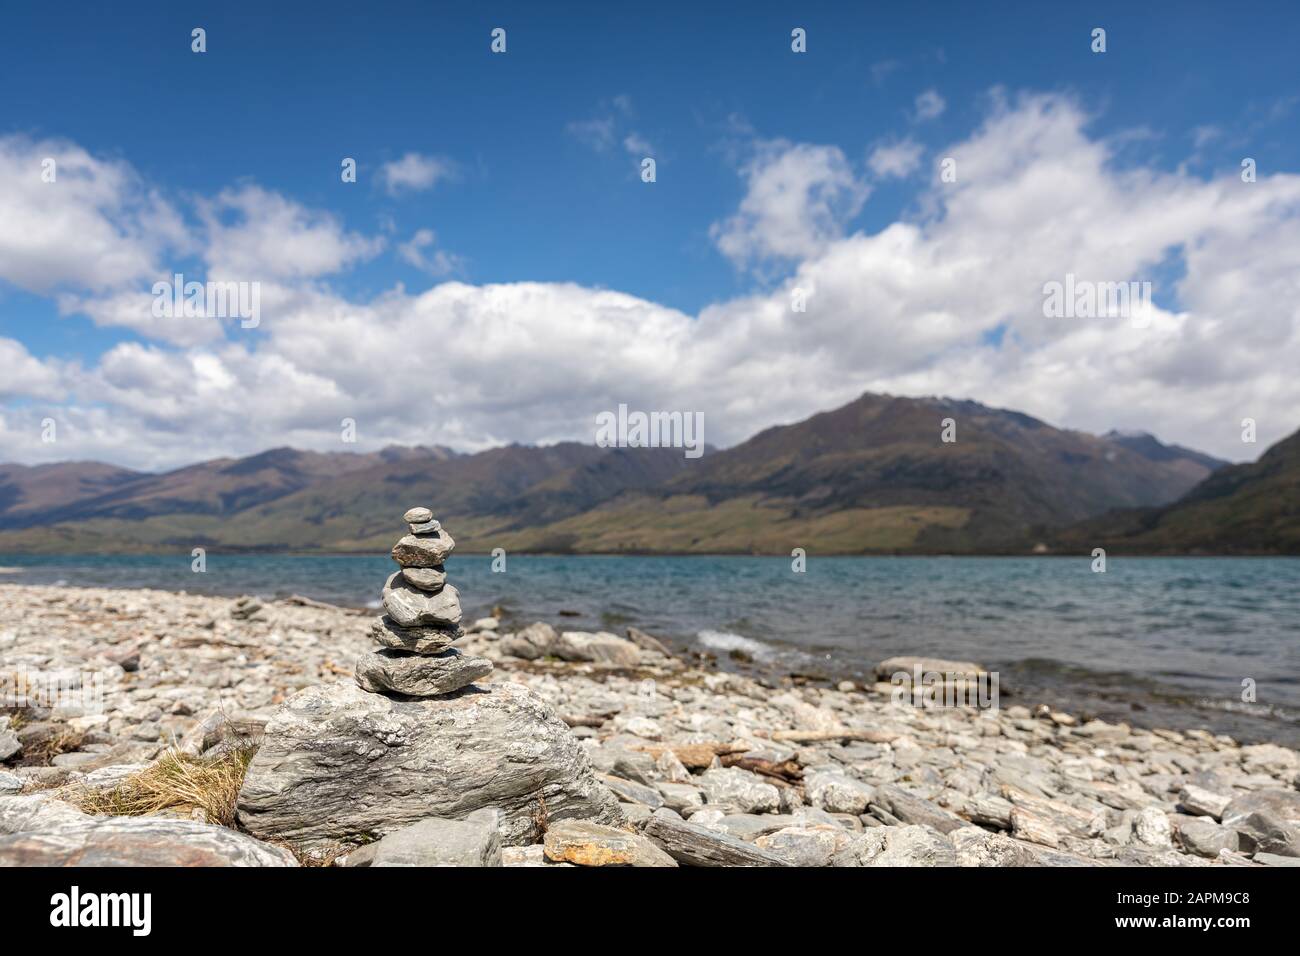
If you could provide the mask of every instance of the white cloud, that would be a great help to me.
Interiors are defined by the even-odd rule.
[[[920,144],[909,138],[897,142],[877,145],[868,156],[868,166],[878,178],[901,178],[910,175],[919,165],[923,150]]]
[[[66,393],[62,383],[62,362],[43,362],[32,356],[22,344],[10,338],[0,338],[0,369],[4,370],[0,378],[0,398],[26,397],[36,399],[57,401],[63,399]]]
[[[223,337],[222,320],[215,317],[192,317],[180,316],[161,318],[153,314],[155,299],[150,285],[141,284],[139,288],[123,289],[97,295],[61,294],[57,300],[60,313],[65,316],[79,314],[87,317],[98,326],[128,328],[143,336],[181,346],[191,346],[214,342]],[[175,282],[170,278],[162,281]]]
[[[378,172],[379,180],[389,194],[395,196],[405,192],[416,192],[431,189],[440,181],[454,178],[456,171],[454,163],[444,158],[409,152],[398,160],[382,164]]]
[[[927,121],[939,117],[946,110],[946,100],[936,91],[932,89],[924,92],[917,96],[915,102],[915,118],[919,121]]]
[[[433,248],[436,244],[436,235],[431,229],[419,229],[409,240],[396,246],[399,257],[414,267],[434,276],[441,277],[463,269],[463,264],[459,257],[440,249]]]
[[[42,293],[69,288],[105,290],[156,275],[161,252],[168,248],[187,245],[187,237],[175,209],[146,187],[125,163],[95,158],[79,146],[58,140],[34,141],[22,136],[0,136],[0,279],[32,292]],[[42,181],[43,161],[54,159],[55,182]]]
[[[621,144],[626,153],[639,157],[653,155],[654,149],[644,135],[627,127],[635,112],[630,98],[626,95],[619,95],[598,105],[597,115],[589,119],[572,121],[566,124],[566,131],[585,146],[599,153],[607,152],[617,143]]]
[[[20,404],[1,405],[0,442],[11,459],[94,458],[150,468],[280,445],[338,450],[340,418],[356,418],[362,447],[438,442],[472,450],[507,441],[593,440],[595,415],[625,401],[634,407],[705,412],[708,441],[726,446],[774,423],[797,420],[871,390],[970,397],[1090,431],[1135,427],[1234,459],[1250,458],[1300,425],[1300,276],[1292,261],[1300,242],[1300,175],[1268,173],[1251,185],[1230,174],[1215,180],[1114,161],[1112,144],[1089,134],[1089,118],[1076,103],[1056,95],[997,102],[983,126],[941,152],[957,159],[958,182],[929,186],[922,215],[870,233],[843,234],[844,222],[866,197],[840,150],[830,146],[769,145],[742,172],[748,190],[736,216],[716,228],[719,245],[738,262],[788,261],[793,273],[775,288],[718,303],[693,316],[635,296],[563,283],[441,284],[415,294],[399,287],[367,301],[350,301],[306,279],[284,279],[263,289],[277,316],[254,336],[185,347],[118,345],[90,368],[33,358],[17,345],[0,352],[3,367],[21,370],[8,391],[58,403],[61,428],[57,452],[40,444]],[[1042,315],[1043,283],[1071,274],[1100,282],[1150,279],[1173,260],[1176,288],[1159,290],[1152,327],[1137,330],[1121,319],[1047,319]],[[1259,421],[1260,445],[1243,446],[1238,437],[1243,416]],[[809,291],[807,312],[791,311],[790,289]],[[437,248],[433,235],[413,247],[423,255]]]
[[[770,260],[794,260],[815,256],[841,235],[843,223],[859,212],[869,193],[869,188],[858,180],[839,147],[799,144],[778,141],[761,144],[757,155],[742,170],[748,187],[737,214],[711,227],[711,235],[721,252],[739,267]]]
[[[204,254],[211,278],[245,281],[276,279],[306,279],[334,273],[381,252],[385,241],[346,232],[336,217],[306,208],[279,195],[252,185],[223,191],[215,201],[200,201],[199,208],[207,229],[207,242]]]

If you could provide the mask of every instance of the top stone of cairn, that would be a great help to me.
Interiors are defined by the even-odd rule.
[[[431,510],[423,507],[416,507],[408,510],[403,516],[412,534],[437,534],[441,528],[440,522],[435,519]]]

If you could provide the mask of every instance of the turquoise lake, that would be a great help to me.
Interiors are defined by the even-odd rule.
[[[493,572],[490,556],[457,555],[446,565],[471,620],[500,606],[510,624],[542,619],[567,630],[618,630],[634,624],[680,647],[712,652],[723,666],[771,676],[796,673],[831,679],[866,678],[875,662],[896,654],[920,654],[976,661],[1000,672],[1004,706],[1045,702],[1081,713],[1153,726],[1204,727],[1239,737],[1300,744],[1300,558],[1110,558],[1106,573],[1093,573],[1090,558],[809,557],[805,573],[794,573],[789,559],[741,557],[508,556],[505,572]],[[0,555],[0,583],[143,587],[216,594],[303,595],[340,604],[377,607],[380,588],[394,566],[386,556],[208,555],[206,573],[193,573],[188,552],[173,556],[62,556]],[[1243,681],[1253,681],[1255,701],[1243,701]]]

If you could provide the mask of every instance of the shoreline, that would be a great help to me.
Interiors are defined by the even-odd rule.
[[[879,827],[951,833],[964,827],[972,840],[1007,839],[1023,865],[1077,863],[1163,865],[1246,863],[1239,841],[1215,816],[1231,802],[1294,789],[1300,778],[1300,755],[1271,743],[1245,746],[1224,735],[1093,721],[1010,697],[996,710],[919,707],[893,701],[889,684],[775,682],[774,686],[668,652],[651,637],[629,627],[633,640],[602,634],[568,642],[581,650],[556,651],[555,631],[542,622],[514,632],[490,618],[470,623],[456,646],[495,663],[484,687],[507,681],[531,687],[561,715],[634,825],[664,808],[716,831],[756,840],[780,830],[838,826],[852,834]],[[307,687],[351,681],[351,662],[370,647],[366,632],[373,614],[294,598],[270,602],[145,590],[0,585],[0,670],[96,670],[102,681],[104,712],[53,709],[18,728],[30,742],[42,723],[48,739],[71,731],[61,750],[43,762],[12,755],[0,768],[0,781],[18,781],[21,794],[66,795],[69,787],[111,784],[177,746],[205,749],[201,727],[217,713],[245,728],[261,729],[289,697]],[[662,769],[647,752],[689,753],[704,744],[718,748],[717,760],[700,767]],[[1197,803],[1203,790],[1213,794],[1209,809]],[[950,839],[940,855],[960,852]]]
[[[736,673],[772,687],[799,681],[829,687],[843,680],[865,681],[878,658],[900,653],[924,653],[934,656],[978,656],[984,664],[1004,673],[1004,694],[1015,703],[1069,711],[1083,717],[1127,722],[1149,729],[1205,729],[1249,743],[1272,742],[1300,749],[1300,707],[1286,702],[1238,703],[1229,684],[1220,692],[1202,687],[1154,672],[1119,668],[1107,670],[1063,656],[1052,657],[1050,647],[1025,657],[1006,657],[995,643],[978,652],[945,647],[943,640],[922,640],[918,645],[883,649],[873,656],[869,647],[826,646],[799,643],[780,631],[733,630],[733,624],[699,622],[694,629],[647,623],[635,611],[616,611],[583,601],[566,607],[561,598],[552,606],[526,602],[521,606],[500,595],[477,605],[482,614],[498,613],[506,625],[523,627],[535,620],[545,620],[564,630],[619,630],[628,625],[647,627],[667,640],[677,655],[703,668]],[[351,613],[378,614],[378,601],[353,602],[302,583],[263,589],[232,586],[191,589],[104,584],[89,587],[117,592],[148,591],[163,595],[188,595],[226,601],[250,594],[267,603],[303,595]],[[63,573],[56,583],[38,584],[16,583],[8,574],[0,574],[0,584],[18,588],[67,586]],[[734,641],[735,646],[710,644],[707,635]],[[206,583],[205,576],[181,576]]]

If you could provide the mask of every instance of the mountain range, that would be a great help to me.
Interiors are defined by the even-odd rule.
[[[513,445],[467,455],[442,447],[388,448],[374,453],[310,452],[281,447],[242,459],[218,459],[155,475],[89,462],[0,467],[0,552],[162,552],[203,547],[232,551],[347,552],[385,550],[391,543],[395,517],[414,503],[429,503],[446,522],[463,551],[627,553],[812,553],[1009,553],[1109,545],[1132,551],[1300,552],[1296,494],[1300,473],[1300,435],[1285,440],[1252,465],[1234,465],[1142,434],[1095,435],[1056,428],[1024,414],[960,400],[866,394],[849,404],[794,424],[769,428],[738,445],[690,460],[674,448],[602,448],[569,442],[544,447]],[[954,441],[943,441],[943,420],[955,422]]]

